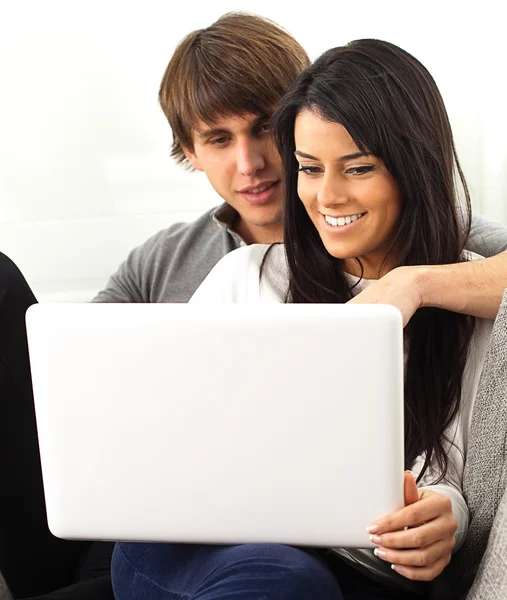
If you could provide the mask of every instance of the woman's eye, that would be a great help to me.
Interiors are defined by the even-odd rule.
[[[271,129],[270,123],[268,122],[265,123],[259,126],[258,131],[261,133],[265,133],[270,131]]]
[[[307,166],[301,165],[297,171],[302,172],[309,175],[318,174],[321,172],[321,168],[314,166]]]
[[[366,173],[370,172],[374,169],[374,165],[366,165],[364,166],[352,167],[346,170],[348,171],[345,171],[349,174],[356,175],[362,175]]]

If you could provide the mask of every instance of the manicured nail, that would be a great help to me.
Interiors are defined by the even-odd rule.
[[[371,534],[375,533],[378,531],[379,527],[376,523],[373,524],[367,527],[367,532]]]
[[[378,548],[375,548],[374,550],[374,554],[378,557],[382,559],[385,559],[387,555],[386,552]]]
[[[393,564],[391,566],[392,569],[398,573],[398,574],[403,575],[405,571],[404,570],[403,568],[397,565]]]
[[[381,539],[380,536],[371,535],[370,537],[370,541],[375,544],[379,544],[381,543]]]

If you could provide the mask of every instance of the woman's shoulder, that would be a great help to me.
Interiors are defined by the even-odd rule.
[[[262,301],[282,301],[273,286],[278,280],[279,276],[278,272],[279,254],[285,255],[281,244],[272,245],[266,244],[251,244],[237,249],[227,254],[217,263],[191,298],[191,302],[209,302],[230,303],[253,302]],[[261,279],[261,266],[262,268],[262,282]]]
[[[232,278],[237,282],[251,276],[258,278],[264,258],[270,249],[270,244],[250,244],[236,249],[225,255],[212,270],[210,274],[218,274],[222,276],[226,279]]]
[[[271,245],[267,244],[254,243],[249,245],[243,246],[234,250],[223,257],[219,263],[233,265],[242,266],[247,265],[260,267],[266,253],[269,249]]]

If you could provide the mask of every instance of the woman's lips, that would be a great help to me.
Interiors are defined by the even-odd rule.
[[[348,224],[340,225],[332,225],[326,221],[325,216],[321,214],[321,221],[326,231],[330,232],[334,234],[339,234],[346,233],[350,231],[360,223],[367,217],[367,213],[363,213],[361,217],[353,221]]]

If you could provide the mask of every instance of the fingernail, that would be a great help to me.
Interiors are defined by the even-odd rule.
[[[370,537],[370,541],[375,544],[379,544],[381,543],[381,539],[380,536],[371,535]]]
[[[398,565],[392,564],[391,567],[394,571],[401,575],[405,574],[404,573],[404,569]]]
[[[378,531],[379,527],[377,524],[373,524],[367,527],[367,532],[371,534],[375,533]]]
[[[375,548],[374,550],[374,554],[378,557],[384,559],[385,559],[387,555],[386,552],[378,548]]]

